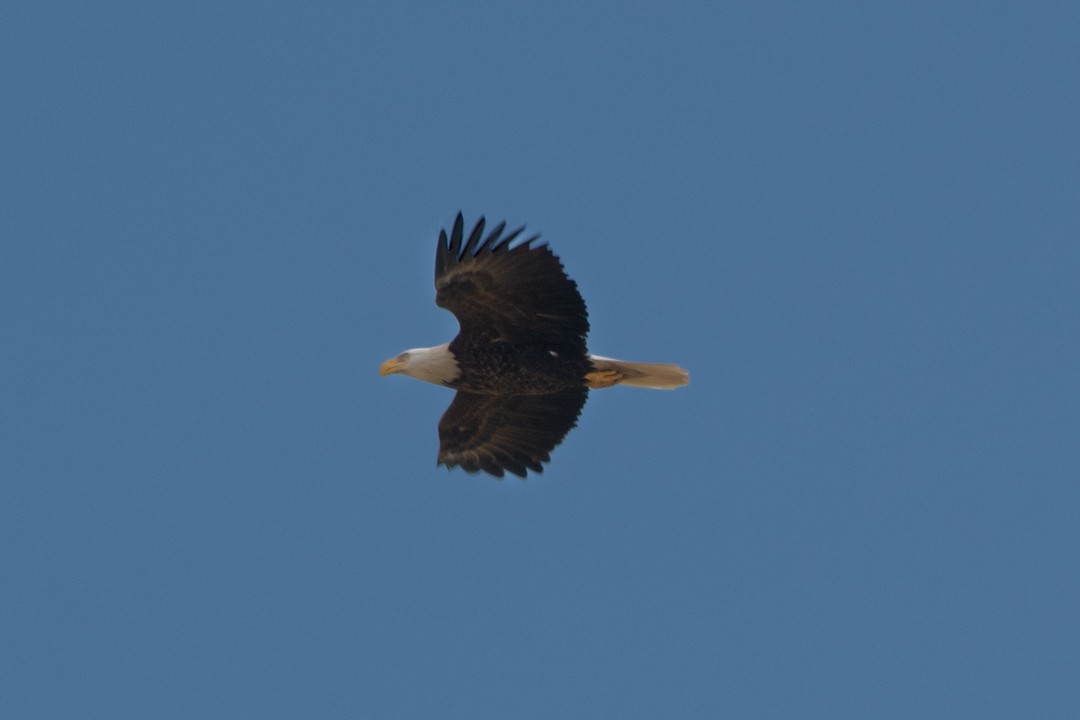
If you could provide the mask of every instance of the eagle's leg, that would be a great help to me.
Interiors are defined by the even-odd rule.
[[[585,377],[587,386],[592,389],[598,389],[610,387],[620,382],[623,378],[623,374],[617,370],[613,369],[606,369],[600,370],[598,369],[588,372]]]

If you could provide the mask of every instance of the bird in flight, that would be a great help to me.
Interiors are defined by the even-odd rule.
[[[529,470],[540,474],[552,451],[575,425],[590,390],[620,385],[670,390],[689,383],[689,372],[674,364],[628,362],[588,354],[586,341],[589,325],[586,307],[575,282],[567,276],[559,258],[535,235],[515,244],[525,227],[504,234],[505,222],[498,224],[485,236],[485,221],[482,216],[466,238],[460,212],[449,235],[440,230],[435,261],[436,304],[454,313],[461,327],[458,335],[447,344],[408,350],[382,363],[379,375],[401,374],[457,390],[453,400],[438,424],[440,443],[437,464],[473,473],[482,471],[501,478],[506,471],[523,478]]]

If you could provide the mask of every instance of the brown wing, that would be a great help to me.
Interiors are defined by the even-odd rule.
[[[500,223],[484,238],[485,219],[481,218],[466,240],[463,233],[463,217],[458,213],[449,238],[444,230],[440,232],[435,268],[436,304],[452,312],[458,319],[463,337],[469,335],[494,341],[542,343],[577,348],[584,354],[589,326],[586,307],[574,281],[567,276],[560,261],[546,245],[531,246],[538,236],[532,236],[511,248],[511,243],[525,228],[519,228],[504,236],[505,223]]]
[[[449,467],[459,466],[469,472],[483,471],[501,478],[505,470],[524,478],[528,469],[540,474],[543,469],[541,463],[550,461],[550,451],[559,444],[573,427],[586,401],[588,390],[583,387],[542,395],[482,395],[459,391],[439,423],[440,447],[437,464]]]

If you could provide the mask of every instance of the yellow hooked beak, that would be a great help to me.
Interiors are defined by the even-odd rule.
[[[396,357],[389,359],[382,363],[379,370],[380,376],[384,376],[401,372],[405,368],[406,364],[405,360],[400,356],[396,356]]]

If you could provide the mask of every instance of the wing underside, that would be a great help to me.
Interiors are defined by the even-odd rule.
[[[485,395],[459,391],[439,423],[440,446],[438,464],[451,468],[458,466],[469,472],[484,471],[499,478],[507,471],[524,478],[529,470],[539,474],[543,470],[542,463],[549,461],[551,452],[574,426],[587,399],[588,388],[580,387],[543,395]]]

